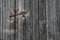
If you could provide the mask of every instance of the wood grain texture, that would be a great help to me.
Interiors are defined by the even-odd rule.
[[[16,36],[16,40],[60,40],[60,0],[16,0],[17,4],[16,5],[17,9],[24,10],[22,9],[27,10],[28,10],[28,12],[30,16],[29,16],[23,20],[23,17],[22,16],[18,16],[16,20],[18,19],[17,24],[16,22],[17,26],[17,31],[18,29]],[[13,29],[14,28],[13,23],[11,24],[7,22],[8,16],[8,15],[10,12],[11,11],[15,10],[14,9],[14,0],[0,0],[0,39],[3,40],[14,40],[14,36],[13,38],[14,35],[11,34],[11,36],[6,33],[8,32],[4,30],[8,30],[10,33],[10,28]]]

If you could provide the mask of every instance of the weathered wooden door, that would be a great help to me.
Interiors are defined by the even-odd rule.
[[[17,28],[16,36],[16,40],[60,40],[60,0],[16,0],[16,5],[16,9],[23,10],[23,9],[28,10],[29,16],[25,19],[24,20],[22,16],[17,16],[16,21],[17,21],[16,24],[16,30]],[[14,2],[15,0],[0,0],[0,40],[14,40],[14,22],[12,23],[8,22],[8,16],[11,11],[15,12],[14,11]]]

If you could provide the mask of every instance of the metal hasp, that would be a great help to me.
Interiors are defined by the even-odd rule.
[[[10,18],[15,16],[22,15],[24,16],[25,13],[26,15],[28,11],[26,10],[22,10],[18,13],[16,13],[16,15],[12,12],[10,12],[9,17]]]

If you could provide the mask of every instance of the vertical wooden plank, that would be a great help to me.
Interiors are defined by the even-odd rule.
[[[33,8],[33,15],[32,13],[33,17],[33,40],[37,40],[37,33],[38,21],[38,0],[33,0],[33,6],[32,4]]]
[[[30,16],[29,20],[30,18],[29,22],[29,26],[30,30],[29,28],[30,34],[30,39],[28,40],[33,40],[33,0],[29,0],[29,6]]]
[[[60,33],[60,26],[59,28],[60,24],[60,20],[59,22],[60,18],[60,15],[59,17],[60,13],[60,6],[59,2],[60,4],[60,0],[55,0],[55,8],[54,6],[55,10],[54,11],[56,15],[54,15],[55,19],[54,21],[55,25],[54,31],[55,29],[54,34],[55,32],[55,40],[60,40],[60,37],[59,39],[60,35],[59,37]]]
[[[39,35],[40,33],[39,38],[41,40],[47,40],[46,37],[46,17],[45,8],[45,4],[46,0],[39,0],[39,30],[40,28],[39,32],[40,30]]]
[[[46,13],[47,25],[49,26],[46,26],[47,30],[47,40],[49,40],[53,39],[53,28],[54,28],[52,24],[53,24],[54,17],[53,16],[53,0],[48,0],[50,1],[46,0]]]
[[[1,34],[2,28],[2,0],[0,0],[0,39],[2,40],[2,32]]]
[[[24,31],[25,28],[24,21],[22,17],[23,16],[18,16],[19,20],[19,29],[18,27],[19,31],[18,34],[19,32],[18,37],[19,37],[18,40],[25,40],[25,35],[24,37],[25,29]],[[19,0],[19,6],[18,6],[20,11],[23,10],[24,10],[24,0]]]
[[[10,12],[9,7],[9,0],[7,1],[8,0],[3,0],[3,40],[8,40],[6,39],[10,40],[8,39],[9,37],[7,39],[7,35],[8,35],[6,30],[8,30],[9,26],[8,27],[9,23],[7,21],[9,10]]]
[[[29,19],[30,21],[29,17],[30,13],[29,6],[29,0],[24,0],[24,8],[26,11],[27,9],[29,14],[28,17],[26,19],[26,27],[25,25],[26,29],[26,34],[25,37],[26,35],[26,40],[30,40],[30,23]]]
[[[47,40],[59,40],[59,35],[58,37],[59,33],[60,35],[58,27],[59,25],[58,26],[59,22],[58,19],[59,21],[59,0],[47,0],[46,4],[47,2],[46,7],[46,16],[48,17],[46,17],[48,21],[48,25],[47,23],[48,27],[48,36],[46,36],[50,39]],[[47,14],[48,14],[48,15],[47,16]],[[57,15],[58,15],[58,16],[57,17]]]

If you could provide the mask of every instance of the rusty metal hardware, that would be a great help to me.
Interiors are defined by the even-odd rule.
[[[20,13],[17,13],[16,16],[21,15],[23,15],[27,13],[29,11],[23,10],[25,11],[20,11]],[[10,12],[9,16],[10,18],[13,17],[14,17],[14,16],[13,12]]]

